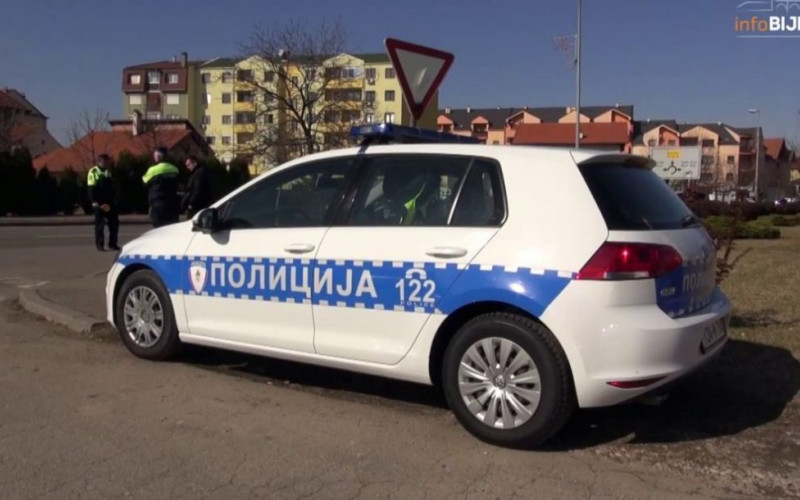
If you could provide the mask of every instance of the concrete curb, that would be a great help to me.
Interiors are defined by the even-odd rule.
[[[106,321],[85,314],[65,307],[50,301],[42,297],[36,289],[19,289],[19,302],[22,307],[28,311],[41,317],[52,323],[58,324],[78,333],[89,334],[96,333],[98,330],[106,325]]]

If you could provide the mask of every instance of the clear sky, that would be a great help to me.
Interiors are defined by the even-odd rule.
[[[574,105],[574,73],[567,67],[566,58],[555,49],[554,36],[575,33],[576,0],[282,0],[229,0],[222,2],[175,0],[41,0],[9,1],[4,4],[0,44],[0,85],[21,89],[49,116],[51,131],[61,140],[69,122],[83,109],[103,106],[114,118],[122,115],[121,70],[126,65],[165,59],[186,50],[192,59],[237,55],[257,22],[274,26],[291,19],[318,20],[340,18],[348,28],[351,51],[383,51],[383,38],[391,36],[455,52],[455,63],[440,92],[440,107],[543,106]],[[757,117],[747,114],[747,108],[761,108],[766,136],[799,137],[800,39],[736,39],[733,27],[739,0],[584,0],[583,104],[634,104],[637,119],[675,118],[680,122],[724,122],[737,126],[755,126]]]

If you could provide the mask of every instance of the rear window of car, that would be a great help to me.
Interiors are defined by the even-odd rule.
[[[667,183],[647,168],[618,164],[590,164],[579,167],[582,174],[610,230],[650,230],[679,229],[694,224],[695,219],[690,210]]]

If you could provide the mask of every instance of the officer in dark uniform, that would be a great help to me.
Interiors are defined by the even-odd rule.
[[[185,160],[185,165],[191,174],[187,186],[186,192],[182,201],[181,211],[186,213],[188,218],[192,218],[196,213],[203,209],[208,207],[212,201],[210,181],[205,167],[199,164],[197,158],[190,156]]]
[[[149,168],[143,177],[143,182],[148,188],[148,199],[150,206],[150,217],[154,228],[173,223],[178,222],[180,205],[177,192],[178,182],[178,168],[166,161],[166,148],[157,148],[153,155],[155,164]]]
[[[101,153],[98,157],[98,163],[89,170],[87,178],[87,185],[94,214],[95,244],[99,251],[105,251],[105,224],[108,223],[109,233],[109,249],[118,250],[118,216],[114,183],[109,170],[111,163],[110,156]]]

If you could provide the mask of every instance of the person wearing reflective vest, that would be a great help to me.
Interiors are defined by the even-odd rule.
[[[148,188],[148,200],[150,207],[150,216],[153,227],[158,227],[177,222],[179,218],[180,202],[177,191],[178,185],[178,168],[166,161],[166,150],[162,148],[157,148],[153,155],[155,164],[148,169],[142,179],[144,183]]]
[[[87,185],[94,215],[94,222],[95,244],[98,251],[105,251],[105,225],[108,224],[109,234],[108,242],[110,250],[119,250],[118,241],[118,216],[114,183],[109,170],[111,159],[107,154],[100,154],[98,158],[98,163],[89,170],[87,177]]]

